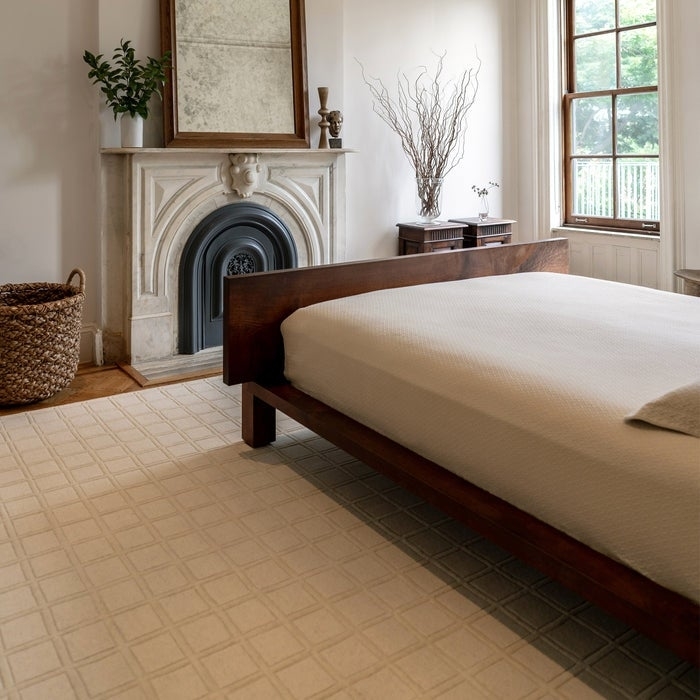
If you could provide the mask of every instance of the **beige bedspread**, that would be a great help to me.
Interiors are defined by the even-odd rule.
[[[297,387],[610,556],[666,586],[700,602],[700,439],[642,423],[629,424],[623,419],[648,402],[700,378],[700,299],[634,286],[553,273],[523,273],[381,291],[322,303],[297,311],[283,323],[287,378]]]

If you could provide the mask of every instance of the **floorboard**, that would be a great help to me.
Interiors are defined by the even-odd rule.
[[[155,383],[162,384],[171,384],[186,380],[204,376],[203,373],[171,374],[155,382],[151,381],[144,381],[142,377],[128,365],[120,364],[99,366],[85,365],[80,366],[72,383],[67,387],[45,400],[29,404],[11,405],[0,406],[0,416],[26,411],[36,410],[53,406],[139,390],[147,386],[151,386]]]

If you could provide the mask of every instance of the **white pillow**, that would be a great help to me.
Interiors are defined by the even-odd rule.
[[[658,398],[648,402],[635,412],[624,417],[626,422],[641,421],[659,427],[669,429],[696,437],[700,437],[700,381],[697,381],[667,393]]]

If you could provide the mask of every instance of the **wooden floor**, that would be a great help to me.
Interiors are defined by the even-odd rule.
[[[88,365],[79,367],[73,382],[69,386],[48,399],[36,403],[11,406],[0,406],[0,416],[26,411],[30,411],[52,406],[143,389],[145,387],[133,376],[120,366],[113,365],[99,367]],[[180,380],[174,379],[172,383]]]

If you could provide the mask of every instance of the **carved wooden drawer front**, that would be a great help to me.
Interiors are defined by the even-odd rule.
[[[430,252],[441,250],[452,250],[464,247],[463,226],[450,222],[436,222],[431,224],[413,223],[401,223],[397,224],[399,231],[399,255]]]
[[[490,218],[482,220],[476,217],[475,218],[450,219],[449,222],[458,223],[463,226],[464,238],[463,247],[479,247],[489,245],[497,245],[510,243],[512,235],[512,225],[517,222],[513,220]]]

